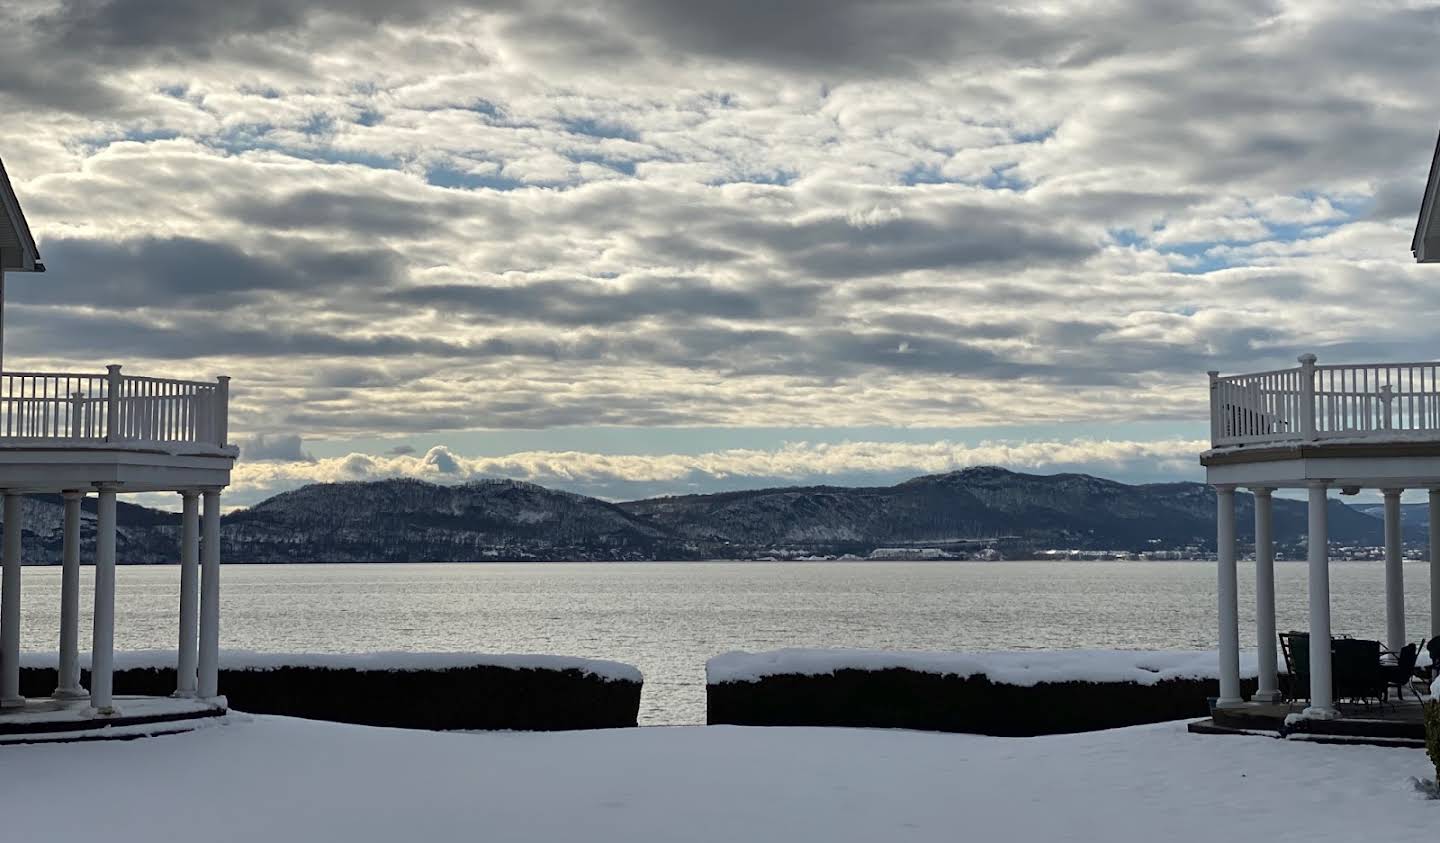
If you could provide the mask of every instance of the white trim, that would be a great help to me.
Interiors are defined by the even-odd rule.
[[[10,223],[16,229],[21,249],[21,262],[19,266],[5,268],[13,272],[28,272],[43,271],[44,268],[36,244],[5,169],[2,161],[0,161],[0,202]]]
[[[1440,198],[1440,139],[1438,139],[1422,200],[1411,248],[1416,261],[1421,263],[1440,262],[1440,232],[1436,232],[1434,236],[1427,236],[1430,232],[1435,206]]]

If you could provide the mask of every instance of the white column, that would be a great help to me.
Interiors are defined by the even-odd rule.
[[[1239,672],[1238,587],[1235,529],[1235,486],[1216,486],[1217,508],[1217,541],[1219,648],[1219,696],[1216,707],[1225,708],[1243,705],[1241,694]]]
[[[3,569],[0,573],[0,707],[9,708],[25,706],[25,699],[20,695],[19,676],[21,589],[21,559],[23,523],[23,499],[21,495],[7,491],[3,495]]]
[[[202,569],[198,662],[198,695],[203,698],[213,698],[218,696],[219,591],[220,561],[219,535],[220,519],[220,489],[204,489],[203,500],[203,520]]]
[[[116,531],[116,493],[113,486],[103,485],[99,488],[97,507],[97,522],[91,680],[91,706],[98,714],[107,715],[116,713],[112,698]]]
[[[1333,699],[1328,557],[1327,484],[1317,480],[1309,486],[1308,523],[1309,613],[1311,691],[1311,704],[1303,712],[1304,716],[1317,719],[1332,719],[1340,716]]]
[[[53,696],[58,699],[85,697],[86,693],[81,685],[78,651],[80,579],[80,533],[81,507],[85,492],[71,490],[62,493],[64,508],[58,680]]]
[[[181,564],[177,680],[175,696],[190,697],[195,695],[197,687],[197,635],[199,576],[199,524],[198,491],[188,490],[182,492]]]
[[[1428,494],[1429,514],[1428,518],[1429,532],[1430,609],[1430,637],[1440,636],[1440,489],[1431,489]]]
[[[1280,698],[1277,673],[1277,643],[1275,613],[1274,553],[1272,521],[1273,507],[1272,488],[1253,488],[1255,515],[1256,603],[1256,625],[1258,660],[1258,688],[1251,701],[1267,703],[1277,702]]]
[[[1384,506],[1386,614],[1387,646],[1392,651],[1397,653],[1406,645],[1405,602],[1404,597],[1401,510],[1400,500],[1403,489],[1382,489]]]

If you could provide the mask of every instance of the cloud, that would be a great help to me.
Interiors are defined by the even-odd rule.
[[[303,449],[303,441],[301,437],[293,434],[257,434],[252,437],[238,441],[241,459],[248,462],[280,462],[315,463],[315,458]]]
[[[48,238],[43,251],[49,267],[44,283],[27,290],[26,303],[63,304],[82,299],[93,305],[120,307],[155,306],[210,309],[233,306],[281,291],[304,294],[318,290],[337,291],[358,283],[380,284],[395,272],[397,256],[381,250],[356,248],[337,250],[311,248],[272,239],[267,253],[250,254],[231,244],[189,237],[146,237],[116,241],[70,238]]]
[[[1205,372],[1290,366],[1297,353],[1413,359],[1437,356],[1432,272],[1409,263],[1408,236],[1435,138],[1436,3],[1058,2],[1037,8],[928,0],[679,4],[651,0],[424,2],[19,0],[1,5],[0,102],[21,118],[0,127],[0,146],[51,271],[10,288],[7,356],[32,369],[95,371],[112,359],[141,374],[235,378],[232,429],[238,437],[281,430],[309,441],[421,436],[428,444],[458,430],[583,430],[577,452],[600,451],[605,427],[1089,427],[1106,418],[1195,423],[1206,416]],[[447,452],[357,456],[343,471],[363,477],[405,456],[435,475],[467,475],[466,457]],[[633,472],[595,481],[639,488]]]

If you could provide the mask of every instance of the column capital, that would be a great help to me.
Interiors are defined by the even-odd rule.
[[[1314,479],[1305,481],[1304,486],[1310,489],[1323,489],[1327,490],[1333,485],[1334,481],[1329,479]]]
[[[1225,483],[1223,484],[1211,484],[1217,493],[1218,494],[1232,494],[1238,489],[1238,484]]]
[[[88,493],[88,490],[74,489],[61,491],[61,495],[64,500],[83,500]]]
[[[1381,491],[1384,497],[1398,497],[1406,490],[1403,488],[1382,488]]]
[[[220,495],[226,487],[222,486],[207,486],[203,487],[199,487],[195,490],[206,495]]]
[[[201,493],[201,489],[183,489],[178,492],[181,495],[182,499],[193,499],[198,498]]]
[[[102,492],[116,492],[121,491],[123,484],[115,482],[105,481],[99,481],[92,484],[93,488],[97,491]]]
[[[1274,487],[1264,486],[1255,486],[1250,488],[1250,493],[1256,497],[1270,497],[1276,489]]]

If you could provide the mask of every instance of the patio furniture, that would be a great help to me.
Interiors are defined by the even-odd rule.
[[[1281,690],[1286,700],[1309,699],[1309,633],[1291,631],[1279,634],[1280,647],[1286,664],[1287,672],[1286,680]]]
[[[1440,635],[1422,644],[1422,648],[1429,654],[1430,664],[1424,668],[1415,668],[1414,675],[1417,679],[1422,680],[1427,691],[1429,685],[1440,673]]]
[[[1386,675],[1380,661],[1381,644],[1377,641],[1358,639],[1334,639],[1331,646],[1334,694],[1337,700],[1359,700],[1368,706],[1371,700],[1381,704],[1387,693]]]
[[[1399,654],[1394,654],[1397,661],[1393,664],[1383,665],[1381,669],[1387,688],[1387,700],[1389,688],[1394,688],[1399,699],[1403,700],[1404,691],[1413,678],[1419,650],[1418,645],[1411,643],[1402,648]]]
[[[1331,645],[1333,695],[1335,699],[1358,700],[1368,705],[1371,700],[1380,703],[1387,694],[1386,675],[1382,670],[1379,642],[1345,637],[1333,637]],[[1310,637],[1308,633],[1292,631],[1278,635],[1289,674],[1285,697],[1290,700],[1310,699]]]

